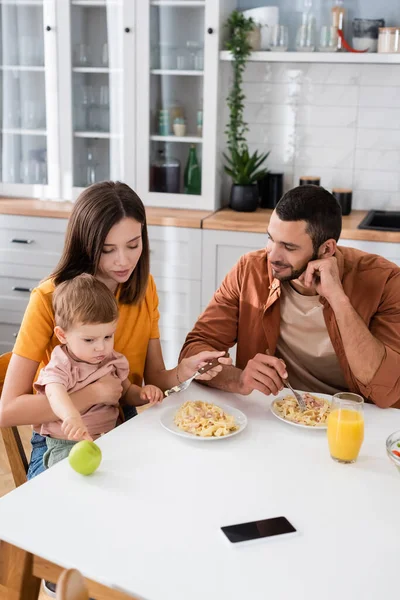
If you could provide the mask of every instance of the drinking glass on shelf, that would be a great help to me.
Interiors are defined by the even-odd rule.
[[[188,41],[186,45],[187,57],[187,70],[204,70],[204,51],[203,46],[199,43],[195,41]]]
[[[272,27],[271,38],[271,43],[270,45],[271,51],[279,52],[288,50],[288,29],[286,26],[277,24]]]
[[[20,37],[19,42],[19,64],[23,66],[35,66],[36,62],[35,58],[37,54],[36,45],[40,42],[32,36],[27,36],[25,35]]]
[[[364,400],[360,395],[348,392],[341,392],[334,395],[328,420],[328,427],[327,431],[329,448],[331,456],[335,461],[342,463],[352,463],[356,461],[364,438],[364,423],[363,408]]]
[[[90,63],[89,52],[89,48],[86,44],[80,43],[75,46],[74,51],[74,64],[79,67],[79,66],[84,67],[89,65]]]
[[[327,25],[321,27],[319,45],[318,50],[321,52],[336,52],[338,43],[338,31],[336,27],[332,26],[325,26]]]
[[[160,69],[167,70],[172,70],[177,68],[177,48],[169,43],[160,43],[159,55],[160,59]]]
[[[179,70],[193,70],[192,63],[192,57],[187,47],[178,47],[176,54],[176,63],[175,67]]]
[[[97,169],[97,165],[95,153],[92,147],[88,147],[87,151],[86,172],[86,180],[85,182],[87,186],[89,186],[96,182]]]
[[[32,100],[24,100],[22,106],[22,116],[21,123],[23,129],[35,129],[39,127],[40,115],[39,117],[40,108],[36,102]]]
[[[296,39],[296,50],[300,52],[311,52],[315,50],[315,23],[312,19],[300,26],[297,32]]]
[[[102,47],[101,62],[102,66],[104,67],[108,67],[109,63],[109,58],[108,43],[103,43]]]

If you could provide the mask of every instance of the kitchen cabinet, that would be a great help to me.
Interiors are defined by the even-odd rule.
[[[137,154],[137,189],[140,196],[146,199],[146,203],[153,206],[214,209],[217,205],[220,184],[216,166],[218,162],[217,146],[218,118],[218,76],[219,50],[222,44],[223,24],[231,10],[237,6],[235,0],[141,0],[137,13],[137,61],[137,86],[141,96],[137,103],[138,125],[137,134],[140,141],[140,150]],[[201,171],[201,186],[195,190],[185,189],[185,171],[191,147],[194,147]]]
[[[219,197],[219,186],[217,141],[219,52],[222,46],[223,23],[236,5],[236,0],[9,0],[0,3],[0,25],[2,33],[2,50],[0,57],[0,195],[74,200],[85,187],[102,180],[122,180],[135,189],[148,206],[215,209]],[[201,172],[201,180],[184,192],[185,167],[193,145]]]

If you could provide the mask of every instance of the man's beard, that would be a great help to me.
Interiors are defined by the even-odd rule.
[[[318,253],[314,252],[312,256],[301,268],[295,269],[289,264],[275,263],[271,263],[272,270],[274,268],[274,264],[279,267],[286,267],[291,269],[290,275],[279,275],[279,273],[275,273],[274,276],[277,279],[282,282],[297,280],[305,272],[307,268],[309,263],[313,261],[318,260]]]

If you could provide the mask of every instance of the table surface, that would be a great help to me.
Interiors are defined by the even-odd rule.
[[[186,392],[174,396],[106,435],[99,442],[103,452],[103,461],[98,471],[88,478],[76,474],[65,461],[0,499],[0,538],[64,567],[77,567],[88,578],[147,600],[264,599],[351,600],[361,598],[368,600],[393,597],[399,590],[398,572],[400,540],[399,496],[400,476],[385,454],[385,439],[400,426],[400,410],[383,410],[369,405],[365,407],[365,439],[359,459],[354,465],[337,464],[329,456],[325,431],[299,429],[277,420],[268,409],[272,399],[257,392],[248,397],[235,396],[193,384]],[[236,437],[209,442],[183,439],[163,429],[158,421],[163,410],[188,399],[219,401],[241,409],[248,417],[248,427]],[[287,517],[298,530],[298,534],[232,546],[219,530],[221,526],[282,515]]]

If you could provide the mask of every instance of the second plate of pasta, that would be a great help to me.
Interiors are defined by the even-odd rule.
[[[199,401],[186,402],[179,406],[170,407],[164,410],[160,418],[161,425],[170,432],[182,437],[203,441],[212,441],[224,439],[240,433],[247,426],[247,418],[245,414],[236,408],[220,403],[208,403]]]
[[[330,410],[332,396],[326,394],[302,392],[302,395],[307,404],[307,408],[303,413],[299,408],[296,400],[289,389],[281,392],[271,405],[271,411],[275,417],[291,425],[302,428],[318,430],[327,429],[327,420]]]

